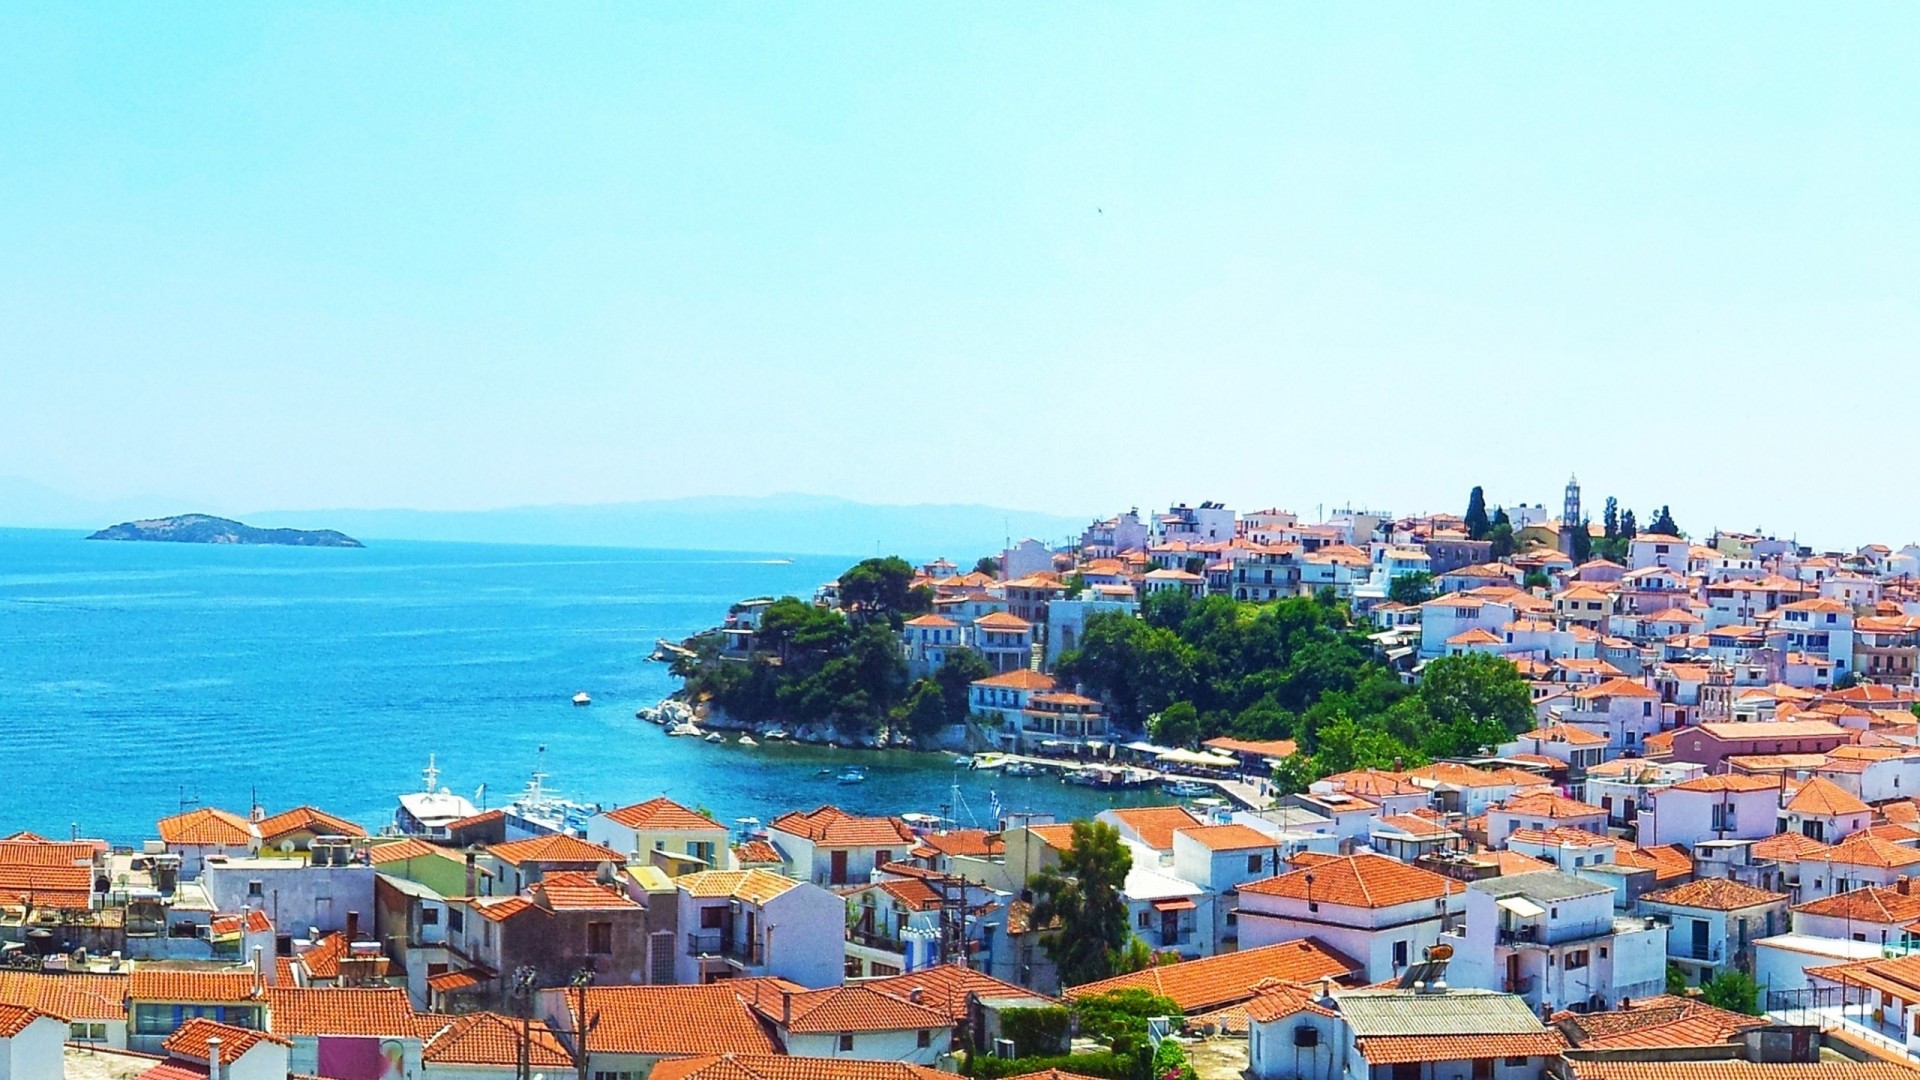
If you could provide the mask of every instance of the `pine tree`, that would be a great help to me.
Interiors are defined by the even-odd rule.
[[[1650,529],[1651,532],[1667,535],[1678,536],[1682,535],[1672,517],[1668,506],[1662,505],[1657,516]]]
[[[1482,487],[1476,486],[1471,489],[1469,503],[1464,520],[1469,537],[1475,540],[1486,539],[1491,526]]]
[[[1630,509],[1621,512],[1619,523],[1619,538],[1630,540],[1636,536],[1638,531],[1635,516]]]
[[[1620,535],[1619,530],[1620,520],[1617,499],[1609,495],[1605,501],[1603,516],[1603,535],[1606,540],[1613,540]]]
[[[1588,520],[1583,518],[1574,528],[1571,545],[1572,549],[1570,554],[1576,565],[1582,564],[1592,559],[1592,538],[1590,533]]]

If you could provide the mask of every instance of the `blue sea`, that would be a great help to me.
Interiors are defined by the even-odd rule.
[[[96,836],[127,844],[152,835],[155,820],[191,805],[278,810],[311,803],[376,829],[390,821],[397,794],[417,789],[430,754],[438,761],[441,785],[496,807],[519,793],[545,747],[550,791],[611,806],[663,794],[728,821],[832,802],[857,812],[939,812],[957,781],[961,800],[986,825],[993,792],[1006,809],[1086,816],[1117,798],[1052,780],[956,772],[945,755],[782,746],[749,748],[670,738],[633,715],[677,688],[664,666],[647,660],[658,637],[678,638],[720,622],[731,602],[751,595],[808,594],[851,559],[600,548],[373,541],[364,550],[83,541],[81,533],[0,529],[0,830]],[[821,773],[854,762],[868,770],[867,783],[846,786]],[[1131,793],[1120,802],[1161,801],[1150,793]],[[588,708],[570,704],[578,690],[593,696]]]

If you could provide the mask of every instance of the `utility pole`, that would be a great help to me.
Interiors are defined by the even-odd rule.
[[[590,1032],[597,1026],[598,1016],[589,1018],[587,1014],[587,991],[595,979],[594,970],[589,966],[581,968],[571,980],[571,990],[575,998],[575,1063],[577,1080],[589,1080],[589,1053],[588,1040]]]
[[[520,1028],[516,1058],[516,1080],[532,1080],[530,1022],[533,997],[538,981],[537,972],[531,966],[523,965],[515,970],[513,995],[519,1003]]]

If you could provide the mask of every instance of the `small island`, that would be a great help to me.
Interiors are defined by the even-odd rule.
[[[336,530],[311,530],[280,528],[262,529],[231,520],[204,514],[182,515],[124,522],[88,535],[89,540],[145,541],[211,544],[232,544],[362,548],[361,542]]]

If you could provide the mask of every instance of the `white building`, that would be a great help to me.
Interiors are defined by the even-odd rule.
[[[1691,848],[1704,841],[1736,839],[1758,840],[1774,835],[1778,827],[1779,785],[1777,778],[1734,774],[1705,775],[1648,793],[1649,807],[1639,811],[1637,842],[1645,846],[1675,843]]]
[[[587,822],[587,840],[645,865],[654,851],[695,860],[715,869],[727,869],[729,858],[728,830],[713,820],[663,797],[653,799],[593,815]]]
[[[758,869],[746,871],[707,871],[676,878],[678,928],[687,948],[675,950],[675,981],[681,983],[705,983],[716,979],[774,976],[811,988],[839,985],[845,972],[846,905],[835,893],[816,885]]]
[[[1786,931],[1788,924],[1788,897],[1724,878],[1704,878],[1680,886],[1644,893],[1639,900],[1642,911],[1667,921],[1666,956],[1688,972],[1689,981],[1695,983],[1724,966],[1750,966],[1752,941]]]
[[[1380,981],[1396,976],[1438,941],[1449,915],[1462,910],[1464,885],[1451,879],[1371,852],[1342,857],[1296,857],[1305,862],[1297,870],[1241,886],[1238,924],[1241,947],[1248,948],[1311,936],[1363,964],[1368,981]]]
[[[1455,986],[1472,986],[1521,995],[1533,1009],[1547,1014],[1567,1008],[1611,1009],[1623,999],[1638,999],[1663,992],[1666,960],[1666,931],[1647,920],[1614,917],[1614,890],[1607,884],[1584,880],[1556,870],[1496,877],[1473,882],[1465,893],[1466,923],[1464,933],[1447,935],[1441,940],[1456,946],[1448,980]]]
[[[0,1004],[0,1080],[57,1080],[64,1075],[64,1049],[69,1027],[65,1019],[36,1009],[17,1005]]]

